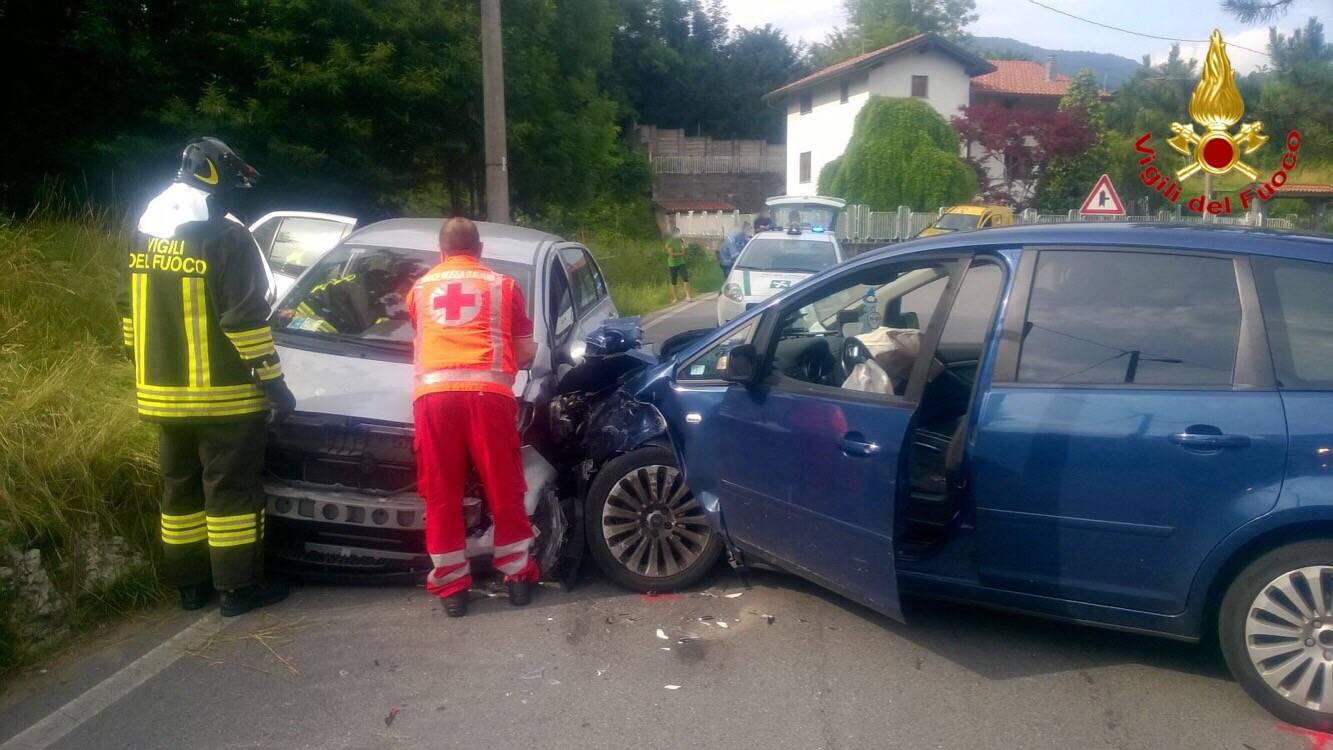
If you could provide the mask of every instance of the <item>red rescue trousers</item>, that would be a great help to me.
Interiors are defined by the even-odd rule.
[[[494,567],[505,574],[505,582],[521,580],[536,582],[540,571],[528,555],[534,534],[523,503],[526,486],[516,421],[517,403],[513,397],[485,392],[451,391],[425,394],[414,402],[415,440],[419,490],[426,504],[426,546],[434,567],[427,577],[427,589],[441,598],[469,589],[471,582],[465,551],[465,528],[463,516],[464,485],[469,461],[478,471],[494,525]]]

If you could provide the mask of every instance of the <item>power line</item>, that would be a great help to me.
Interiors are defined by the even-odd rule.
[[[1208,44],[1210,40],[1186,39],[1155,35],[1136,31],[1092,20],[1045,4],[1036,0],[1027,0],[1029,3],[1053,12],[1096,26],[1141,37],[1159,40],[1196,44]],[[1265,56],[1270,57],[1268,53],[1230,42],[1225,42],[1226,45]]]

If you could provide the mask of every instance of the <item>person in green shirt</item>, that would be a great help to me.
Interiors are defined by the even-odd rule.
[[[672,304],[678,303],[677,288],[677,282],[682,282],[686,301],[691,299],[688,269],[686,265],[686,248],[679,229],[675,229],[665,245],[672,297]]]

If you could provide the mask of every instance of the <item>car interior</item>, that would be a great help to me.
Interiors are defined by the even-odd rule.
[[[870,270],[838,289],[783,316],[772,351],[772,375],[779,384],[783,378],[821,386],[875,393],[890,398],[903,396],[921,348],[921,340],[948,282],[948,269],[941,262],[908,268]],[[909,495],[898,516],[899,549],[909,554],[925,553],[937,546],[959,514],[965,489],[959,468],[978,366],[1001,290],[1004,273],[994,262],[977,261],[969,268],[944,327],[917,411],[913,435],[907,447],[910,470]]]

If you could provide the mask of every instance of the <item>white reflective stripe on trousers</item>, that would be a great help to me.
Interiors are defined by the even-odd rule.
[[[427,583],[432,585],[441,586],[449,584],[462,578],[470,573],[470,567],[467,565],[463,565],[442,576],[436,576],[434,569],[427,577]]]
[[[529,538],[510,544],[496,547],[494,551],[493,555],[496,559],[518,552],[527,552],[533,540],[530,536]]]
[[[447,567],[456,565],[460,565],[466,562],[465,551],[459,551],[439,554],[435,553],[430,553],[430,557],[432,562],[435,567]]]

